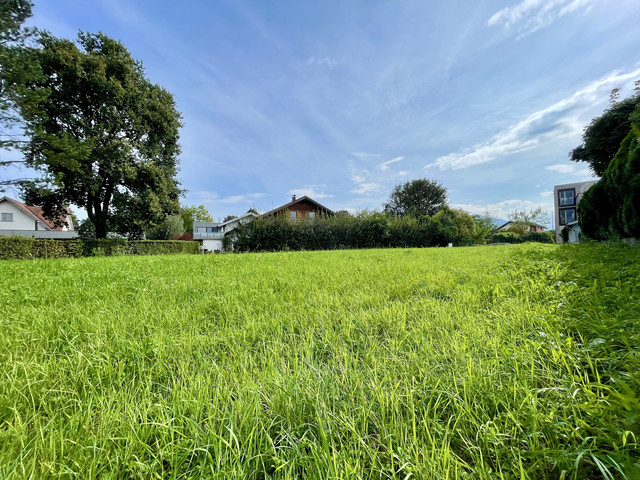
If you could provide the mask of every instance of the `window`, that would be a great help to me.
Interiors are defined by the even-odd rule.
[[[290,211],[290,216],[291,220],[296,220],[297,216],[297,212],[295,211]]]
[[[576,208],[568,208],[564,209],[560,209],[559,214],[560,225],[566,225],[575,221],[576,221]]]
[[[569,206],[576,205],[575,200],[575,188],[570,189],[558,190],[558,198],[560,206]]]
[[[315,219],[315,213],[316,212],[313,211],[309,212],[308,217],[309,215],[309,219]]]
[[[0,221],[5,222],[13,222],[13,213],[1,213],[0,216]]]

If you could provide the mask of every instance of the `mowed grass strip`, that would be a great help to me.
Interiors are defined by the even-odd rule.
[[[593,245],[570,247],[523,245],[510,247],[309,252],[232,255],[125,257],[0,262],[0,478],[512,478],[639,478],[639,437],[640,251],[625,246]]]

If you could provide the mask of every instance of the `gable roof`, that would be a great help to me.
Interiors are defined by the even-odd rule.
[[[295,199],[286,204],[271,210],[261,215],[262,217],[276,214],[282,211],[288,210],[292,206],[303,201],[307,201],[315,205],[315,206],[331,215],[336,213],[318,202],[305,195]]]
[[[5,196],[0,198],[0,202],[7,201],[15,206],[31,217],[40,222],[43,226],[49,230],[61,231],[65,222],[67,221],[67,215],[62,215],[57,220],[62,224],[58,226],[55,225],[55,220],[46,219],[42,208],[37,206],[31,206],[8,197]]]
[[[252,212],[248,212],[238,217],[233,218],[225,222],[220,223],[219,226],[225,226],[231,223],[240,221],[241,220],[249,216],[256,217],[260,216]]]
[[[500,230],[507,226],[511,224],[518,223],[524,223],[530,226],[537,227],[546,228],[545,226],[531,222],[520,222],[508,221],[495,229]]]

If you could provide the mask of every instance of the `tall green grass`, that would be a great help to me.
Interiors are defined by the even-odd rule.
[[[567,247],[526,245],[513,247],[310,252],[205,256],[91,258],[2,262],[0,266],[0,478],[6,478],[528,478],[639,478],[640,393],[640,251],[624,246],[594,245]]]

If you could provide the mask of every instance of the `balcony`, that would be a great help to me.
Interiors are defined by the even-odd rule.
[[[223,239],[224,237],[224,233],[222,232],[194,232],[193,236],[194,240],[199,239]]]

